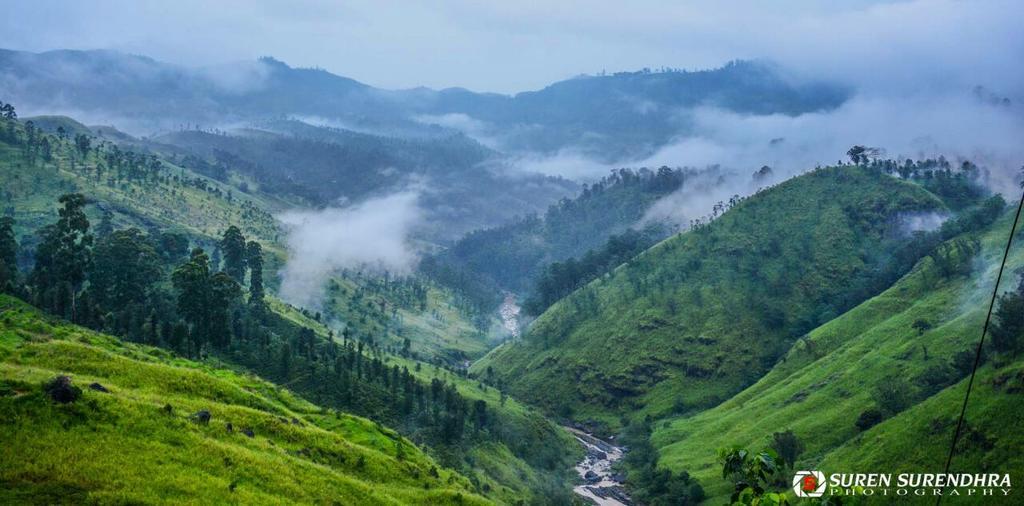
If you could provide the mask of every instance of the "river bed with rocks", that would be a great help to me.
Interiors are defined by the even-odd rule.
[[[573,488],[576,494],[599,506],[629,506],[633,504],[626,493],[623,483],[623,477],[612,469],[613,464],[623,457],[624,452],[622,448],[600,439],[590,434],[574,428],[565,427],[585,447],[586,453],[583,459],[577,464],[575,468],[583,483]]]

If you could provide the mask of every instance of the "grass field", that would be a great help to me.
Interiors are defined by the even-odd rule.
[[[6,454],[20,457],[0,460],[0,503],[86,502],[91,503],[191,503],[202,497],[204,503],[281,503],[286,496],[293,502],[336,504],[487,504],[486,500],[469,491],[473,488],[465,477],[442,468],[410,442],[368,420],[323,410],[259,379],[176,358],[161,350],[123,343],[119,340],[49,319],[16,299],[0,297],[0,418],[5,420],[0,442]],[[40,385],[60,374],[69,375],[82,392],[78,401],[59,405],[49,398]],[[192,414],[207,409],[212,417],[207,424],[199,423]],[[93,381],[103,385],[107,393],[87,388]]]
[[[660,465],[677,470],[684,469],[700,479],[713,503],[727,497],[732,485],[721,479],[721,464],[716,461],[716,449],[737,445],[757,450],[766,447],[772,432],[792,430],[807,447],[795,466],[834,472],[942,471],[963,394],[965,372],[953,372],[944,382],[955,384],[929,386],[925,380],[937,370],[947,370],[957,353],[973,349],[982,326],[1012,217],[1007,215],[981,234],[982,250],[970,275],[944,279],[929,257],[921,261],[914,270],[889,289],[808,334],[764,378],[722,404],[693,416],[674,418],[657,423],[652,439],[661,453]],[[1024,442],[1024,426],[1018,423],[1024,409],[1021,388],[1024,368],[1019,361],[997,358],[980,370],[967,416],[971,431],[962,454],[954,461],[953,472],[987,472],[1020,470],[1024,464],[1019,450]],[[862,433],[854,424],[861,412],[876,405],[873,393],[880,385],[903,380],[911,385],[911,407]],[[1018,242],[1008,262],[1007,273],[1015,273],[1024,265],[1024,244]],[[1004,290],[1016,286],[1015,275],[1003,279]],[[927,321],[932,327],[922,332],[912,326],[918,321]]]

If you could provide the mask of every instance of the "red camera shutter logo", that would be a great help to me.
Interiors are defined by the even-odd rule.
[[[820,471],[796,471],[793,481],[793,491],[797,497],[810,497],[812,498],[821,497],[825,494],[827,486],[824,474]]]

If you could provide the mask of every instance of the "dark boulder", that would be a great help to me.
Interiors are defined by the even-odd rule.
[[[601,477],[593,471],[587,471],[584,476],[584,480],[589,483],[596,483],[601,481]]]
[[[109,393],[109,390],[98,382],[94,382],[89,385],[89,388],[95,391],[107,393]]]
[[[204,425],[208,424],[212,417],[211,413],[207,410],[200,410],[192,415],[191,418],[196,422]]]
[[[77,400],[82,393],[81,389],[76,386],[72,385],[71,378],[67,376],[60,375],[44,385],[44,391],[50,396],[53,401],[64,404],[71,403]]]

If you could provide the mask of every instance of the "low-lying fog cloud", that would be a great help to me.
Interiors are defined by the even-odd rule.
[[[421,220],[422,213],[418,205],[418,192],[404,191],[349,206],[319,210],[292,210],[278,216],[287,228],[289,256],[286,264],[280,273],[282,280],[280,292],[282,298],[295,305],[314,308],[320,305],[326,277],[334,271],[345,268],[353,269],[386,270],[392,273],[408,273],[415,265],[417,256],[409,241],[410,232]]]
[[[682,225],[709,212],[715,203],[728,200],[732,195],[747,195],[760,187],[846,158],[846,152],[854,143],[881,148],[885,157],[918,159],[942,155],[954,162],[969,159],[989,170],[988,184],[994,191],[1008,193],[1014,190],[1024,157],[1024,107],[1016,100],[1003,101],[1001,96],[984,89],[979,91],[967,88],[940,94],[931,92],[914,95],[858,94],[835,110],[796,115],[747,115],[714,108],[700,108],[678,112],[690,115],[692,130],[644,159],[610,164],[600,163],[568,150],[552,157],[524,160],[523,169],[574,178],[594,179],[605,175],[615,167],[702,167],[721,165],[723,178],[713,185],[705,181],[689,184],[652,207],[647,219],[668,219]],[[772,167],[773,177],[767,181],[754,182],[750,175],[764,165]]]

